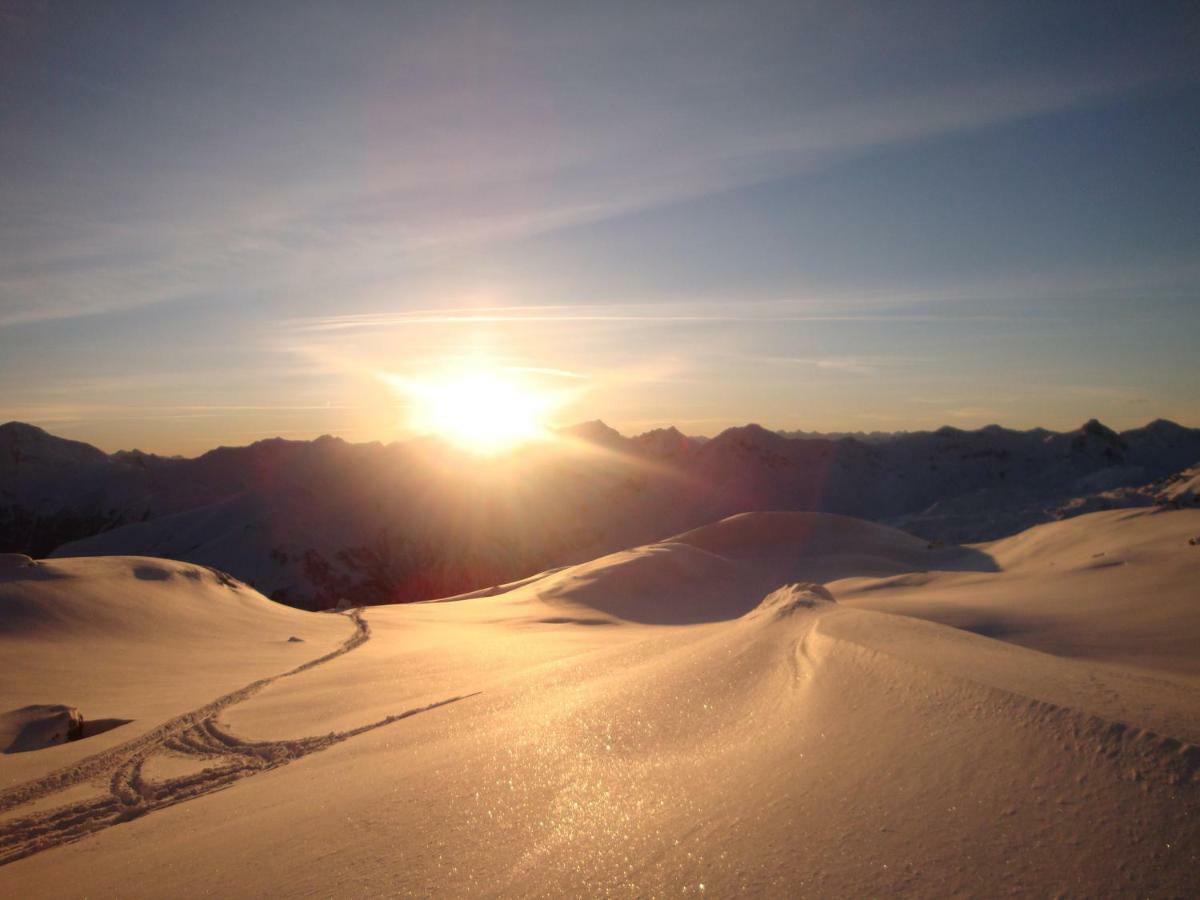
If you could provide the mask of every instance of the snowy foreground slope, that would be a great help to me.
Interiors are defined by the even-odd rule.
[[[32,566],[10,557],[0,572],[0,714],[50,705],[77,709],[83,720],[133,720],[76,741],[54,742],[52,726],[35,731],[43,746],[0,753],[0,895],[26,897],[444,895],[750,895],[831,897],[888,895],[1189,896],[1200,868],[1200,545],[1200,510],[1105,511],[1035,528],[993,544],[941,549],[880,525],[816,512],[742,515],[657,543],[463,598],[337,614],[285,609],[205,568],[146,558],[55,559]]]

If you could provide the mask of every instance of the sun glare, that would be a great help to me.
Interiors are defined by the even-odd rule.
[[[523,443],[548,437],[546,418],[554,405],[553,396],[513,377],[501,370],[478,369],[451,373],[420,379],[386,376],[387,381],[402,391],[409,404],[409,424],[415,431],[439,435],[466,449],[483,454],[497,453]]]

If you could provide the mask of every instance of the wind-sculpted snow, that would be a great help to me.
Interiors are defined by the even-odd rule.
[[[835,597],[824,585],[811,583],[797,583],[784,585],[767,595],[757,607],[747,615],[756,616],[769,616],[775,618],[783,618],[805,610],[816,609],[828,604],[836,603]]]

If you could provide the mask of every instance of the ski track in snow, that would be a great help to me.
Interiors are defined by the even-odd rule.
[[[350,652],[370,639],[370,626],[357,608],[348,614],[355,624],[355,632],[335,650],[286,672],[252,682],[201,707],[174,718],[138,738],[40,778],[0,792],[0,814],[81,784],[106,779],[109,794],[7,821],[0,828],[0,866],[86,836],[157,810],[220,790],[244,778],[273,769],[356,736],[418,714],[474,696],[480,692],[447,698],[414,708],[350,730],[318,736],[278,741],[245,741],[225,731],[217,721],[222,710],[248,699],[276,680],[300,674]],[[146,763],[155,756],[167,753],[211,762],[208,768],[162,781],[148,780],[143,774]]]

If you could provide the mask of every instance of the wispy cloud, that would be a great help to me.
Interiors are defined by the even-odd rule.
[[[1003,315],[893,311],[889,312],[806,313],[786,311],[791,301],[771,303],[706,302],[658,303],[598,305],[594,304],[413,310],[394,312],[346,314],[297,318],[287,323],[296,333],[309,333],[371,330],[433,324],[454,324],[473,325],[483,323],[521,322],[535,323],[544,322],[706,322],[719,323],[742,322],[884,322],[889,321],[928,322],[954,320],[1002,320]]]
[[[21,212],[0,235],[22,238],[1,254],[0,327],[110,313],[187,299],[354,293],[367,285],[405,280],[415,266],[439,265],[467,253],[812,171],[873,151],[1074,108],[1132,90],[1170,67],[1145,67],[1143,73],[1033,69],[937,84],[870,82],[845,95],[821,92],[819,79],[800,80],[790,64],[763,71],[746,59],[731,68],[722,53],[737,34],[772,43],[776,36],[715,13],[648,12],[647,37],[691,29],[700,46],[655,55],[662,74],[637,95],[620,89],[622,128],[611,127],[611,98],[627,77],[594,42],[580,42],[572,14],[513,31],[514,48],[570,76],[580,53],[600,67],[601,78],[567,87],[532,78],[523,68],[500,64],[488,83],[462,83],[460,26],[409,37],[356,36],[384,54],[343,51],[358,77],[347,85],[315,84],[289,98],[291,119],[237,123],[238,142],[190,147],[180,161],[138,145],[133,154],[88,157],[110,188],[101,214],[94,184],[81,199],[16,182],[12,207]],[[187,132],[190,116],[233,117],[255,96],[211,107],[207,89],[183,97],[142,84],[113,84],[64,72],[62,78],[95,85],[100,101],[171,116],[168,123],[131,118],[153,134]],[[900,21],[887,42],[851,27],[821,43],[803,38],[796,54],[856,84],[864,74],[846,70],[845,47],[856,47],[856,57],[878,53],[929,52],[922,31]],[[365,127],[395,158],[361,159],[340,137]],[[712,96],[755,97],[760,90],[781,92],[774,102],[732,105],[714,116],[711,97],[691,95],[695,83],[707,84]],[[590,21],[611,49],[640,49],[639,36]],[[384,59],[412,59],[411,83],[395,86]],[[257,147],[290,141],[275,168],[264,172]],[[362,104],[378,113],[365,124],[346,111]],[[377,95],[380,82],[394,85],[388,96]],[[569,106],[559,94],[575,90]],[[63,137],[46,135],[56,149]]]
[[[929,358],[905,356],[863,356],[847,355],[843,356],[809,357],[765,357],[762,362],[788,365],[809,366],[819,369],[865,376],[876,375],[885,370],[909,367],[931,362]]]

